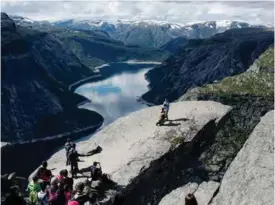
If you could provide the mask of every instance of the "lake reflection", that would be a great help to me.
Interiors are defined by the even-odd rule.
[[[147,106],[137,101],[137,97],[139,97],[149,89],[147,87],[148,83],[145,79],[144,74],[151,68],[145,68],[138,71],[132,72],[125,72],[121,73],[99,82],[87,83],[77,88],[75,92],[86,97],[91,100],[91,103],[87,103],[79,107],[83,108],[96,111],[104,117],[104,126],[112,122],[118,118],[128,114],[129,113],[141,109]]]

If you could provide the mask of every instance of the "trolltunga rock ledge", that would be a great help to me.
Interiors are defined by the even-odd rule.
[[[208,101],[188,101],[184,102],[171,103],[170,107],[169,118],[173,121],[166,122],[164,126],[157,127],[156,123],[159,117],[161,106],[151,107],[132,113],[125,117],[120,118],[97,133],[88,140],[77,143],[76,146],[79,153],[85,153],[100,145],[104,150],[99,154],[88,157],[82,157],[83,162],[78,163],[80,169],[88,167],[92,165],[93,161],[100,161],[104,173],[110,174],[112,179],[120,185],[125,186],[129,185],[131,181],[139,175],[141,171],[145,170],[150,166],[151,162],[158,159],[167,153],[176,146],[175,142],[186,143],[192,142],[198,134],[208,123],[213,122],[218,124],[231,109],[231,107],[216,102]],[[52,174],[57,174],[60,170],[65,168],[65,151],[63,148],[48,159],[49,168],[55,168]],[[84,180],[84,178],[80,178],[75,181]],[[184,141],[176,140],[181,137]]]

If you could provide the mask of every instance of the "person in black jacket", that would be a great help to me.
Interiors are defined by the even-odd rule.
[[[75,147],[76,147],[74,143],[72,147],[70,150],[68,155],[69,157],[71,168],[71,170],[72,178],[76,177],[78,172],[79,172],[78,163],[79,160],[80,162],[79,157],[81,156],[85,156],[87,155],[80,154],[76,151]]]
[[[70,165],[70,161],[68,155],[70,150],[73,146],[73,144],[70,139],[71,138],[68,138],[66,143],[65,144],[66,158],[66,166]]]

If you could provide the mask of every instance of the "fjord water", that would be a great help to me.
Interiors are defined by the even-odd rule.
[[[145,73],[149,70],[156,65],[143,65],[143,68],[141,68],[139,63],[139,69],[126,69],[126,71],[121,71],[101,81],[95,82],[87,83],[77,88],[75,92],[88,98],[91,102],[83,104],[78,108],[82,108],[96,111],[104,117],[104,126],[112,122],[118,118],[126,115],[132,112],[141,109],[147,106],[136,100],[144,93],[148,91],[148,83],[145,79]],[[124,63],[122,67],[133,66],[133,64]],[[110,71],[113,69],[113,65],[108,65]],[[117,63],[115,66],[117,67]]]

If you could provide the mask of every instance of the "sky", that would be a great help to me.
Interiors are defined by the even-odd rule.
[[[164,21],[172,23],[185,23],[201,21],[224,20],[235,20],[244,21],[252,24],[273,25],[274,23],[274,1],[216,1],[212,2],[202,1],[173,1],[151,0],[147,1],[143,0],[135,1],[126,0],[122,1],[115,0],[73,1],[37,1],[39,0],[27,1],[3,0],[1,2],[1,11],[9,14],[22,16],[30,18],[34,20],[45,20],[54,21],[73,18],[76,19],[87,19],[110,20],[147,20]]]

